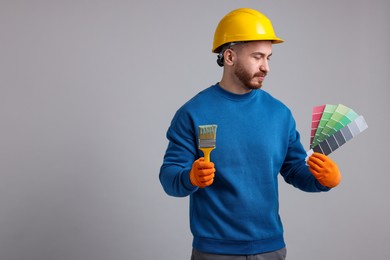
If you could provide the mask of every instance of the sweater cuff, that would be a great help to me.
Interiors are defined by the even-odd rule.
[[[316,184],[317,188],[321,191],[328,191],[332,189],[330,188],[325,186],[320,183],[316,180]]]
[[[185,189],[190,191],[193,192],[197,190],[199,188],[196,186],[192,185],[191,181],[190,180],[190,176],[188,171],[184,170],[181,174],[181,180],[183,185]]]

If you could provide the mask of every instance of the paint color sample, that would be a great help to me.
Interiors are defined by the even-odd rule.
[[[341,129],[321,142],[317,145],[312,148],[308,153],[309,156],[313,151],[327,155],[331,153],[350,140],[368,128],[368,126],[363,116],[359,116],[353,121],[345,127]]]
[[[354,120],[358,117],[358,114],[351,109],[341,104],[339,104],[329,120],[322,130],[317,139],[317,143],[321,142]]]
[[[333,105],[327,104],[325,107],[324,111],[321,118],[312,143],[311,147],[313,147],[319,143],[317,140],[320,136],[322,131],[327,123],[328,122],[335,111],[337,107],[337,105]]]
[[[323,106],[317,106],[313,108],[312,117],[311,131],[310,144],[312,144],[314,139],[315,134],[318,127],[320,121],[325,108],[325,105],[321,105]]]

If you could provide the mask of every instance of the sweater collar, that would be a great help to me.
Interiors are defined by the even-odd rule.
[[[240,101],[247,100],[253,97],[257,94],[258,91],[262,91],[260,90],[253,90],[245,94],[237,94],[227,91],[220,86],[219,83],[217,83],[213,86],[217,93],[226,98],[231,100]]]

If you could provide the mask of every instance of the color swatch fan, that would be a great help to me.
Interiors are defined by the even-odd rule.
[[[334,151],[360,133],[367,129],[367,124],[363,116],[359,115],[351,109],[341,104],[337,105],[325,104],[327,105],[317,106],[313,108],[311,132],[310,145],[311,150],[307,153],[318,152],[327,155]]]

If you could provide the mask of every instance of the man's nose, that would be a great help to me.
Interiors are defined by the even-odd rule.
[[[266,60],[261,64],[260,69],[262,71],[268,73],[270,70],[268,62],[268,60]]]

